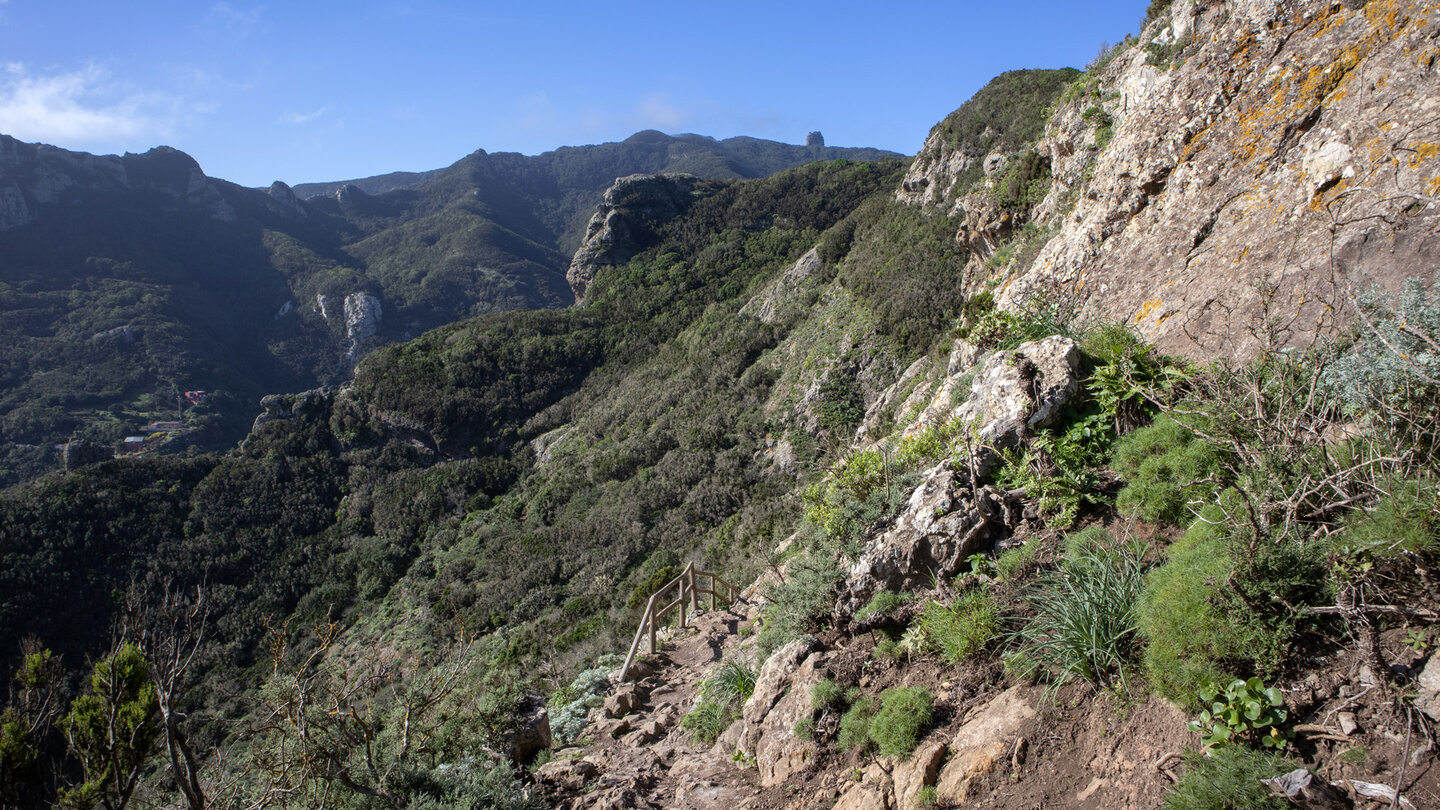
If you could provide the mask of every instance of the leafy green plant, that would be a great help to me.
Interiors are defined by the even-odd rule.
[[[1077,676],[1098,685],[1116,684],[1128,688],[1128,672],[1138,648],[1136,605],[1149,568],[1145,546],[1136,540],[1111,547],[1087,546],[1065,560],[1058,571],[1041,579],[1025,598],[1033,614],[1023,621],[1012,637],[1023,660],[1035,671],[1047,673],[1057,685]]]
[[[926,689],[919,687],[893,687],[881,693],[880,700],[881,706],[869,723],[868,735],[875,744],[880,755],[900,759],[907,758],[915,749],[921,733],[931,725],[933,717],[933,695]]]
[[[1027,497],[1034,500],[1050,526],[1062,529],[1073,524],[1084,506],[1102,503],[1102,498],[1096,490],[1097,479],[1094,473],[1113,434],[1103,422],[1092,418],[1076,420],[1060,434],[1048,430],[1040,431],[1026,448],[1007,451],[1002,455],[1003,463],[996,478],[1006,489],[1023,489]]]
[[[1291,771],[1297,764],[1274,753],[1258,751],[1241,746],[1228,746],[1210,751],[1207,756],[1191,752],[1185,757],[1186,772],[1166,797],[1165,810],[1284,810],[1294,807],[1287,800],[1275,797],[1261,781]]]
[[[1138,626],[1145,641],[1144,666],[1149,685],[1159,693],[1185,707],[1198,708],[1197,694],[1209,682],[1228,682],[1237,665],[1248,663],[1265,643],[1254,626],[1242,622],[1228,608],[1223,590],[1235,570],[1230,548],[1225,541],[1224,512],[1217,506],[1206,507],[1186,534],[1167,549],[1165,561],[1150,574],[1138,606]]]
[[[127,642],[109,657],[95,664],[85,693],[76,699],[59,723],[72,752],[82,764],[84,779],[79,785],[60,791],[62,803],[88,808],[97,805],[124,807],[138,784],[141,769],[158,748],[160,731],[156,719],[160,711],[156,685],[150,678],[148,664],[137,646]]]
[[[927,602],[912,626],[917,638],[913,643],[917,648],[938,653],[948,664],[957,665],[970,656],[984,649],[998,629],[998,609],[992,595],[984,589],[971,589],[964,592],[949,606],[935,601]]]
[[[1388,492],[1368,508],[1355,510],[1347,514],[1342,523],[1343,530],[1334,541],[1335,546],[1348,554],[1371,559],[1383,559],[1406,553],[1433,554],[1440,549],[1440,496],[1434,481],[1403,480],[1390,483],[1387,487]]]
[[[1266,687],[1260,678],[1253,677],[1248,680],[1234,679],[1224,689],[1215,684],[1207,685],[1200,693],[1201,700],[1208,705],[1189,725],[1192,731],[1202,734],[1204,743],[1208,747],[1222,746],[1234,743],[1255,744],[1274,749],[1281,749],[1288,744],[1290,733],[1281,727],[1289,715],[1283,704],[1283,696],[1278,688]]]
[[[803,740],[810,741],[814,740],[815,734],[816,722],[814,716],[806,715],[797,720],[792,730],[793,735],[798,738]]]
[[[926,785],[919,790],[916,796],[916,801],[919,806],[924,807],[934,807],[938,805],[938,794],[937,787],[933,785]]]
[[[834,602],[835,587],[843,573],[843,568],[832,554],[803,554],[788,562],[786,579],[771,586],[766,593],[769,601],[756,642],[762,656],[766,656],[784,644],[811,631],[816,624],[828,615]]]

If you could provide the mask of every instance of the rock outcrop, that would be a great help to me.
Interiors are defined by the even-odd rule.
[[[264,424],[278,420],[307,419],[327,417],[334,397],[330,389],[320,388],[293,394],[273,394],[264,396],[260,401],[261,411],[252,424],[251,433],[255,433]]]
[[[698,178],[682,174],[632,175],[620,178],[605,192],[601,206],[590,219],[580,247],[575,253],[566,275],[577,302],[582,301],[589,286],[601,268],[622,264],[654,241],[657,226],[680,214],[689,206]]]
[[[362,342],[378,333],[383,315],[383,308],[379,299],[372,294],[356,292],[346,296],[343,303],[346,333],[346,337],[349,342],[346,357],[352,363],[358,359]]]
[[[216,220],[230,222],[236,220],[236,212],[217,187],[217,183],[205,175],[196,161],[184,152],[163,145],[139,154],[97,156],[41,144],[28,144],[0,134],[0,232],[35,221],[43,207],[76,200],[76,195],[91,192],[143,191],[157,193],[172,206],[184,205]]]
[[[1440,34],[1440,14],[1425,0],[1374,0],[1364,4],[1308,0],[1222,3],[1181,0],[1065,94],[1036,149],[1053,173],[1048,197],[1031,212],[1041,231],[1055,233],[1033,259],[998,279],[997,302],[1012,310],[1063,300],[1081,319],[1123,319],[1164,350],[1199,357],[1252,355],[1266,337],[1251,328],[1267,322],[1282,326],[1274,338],[1293,345],[1345,318],[1350,296],[1375,284],[1394,291],[1406,277],[1432,278],[1440,237],[1440,79],[1434,42]],[[910,203],[949,206],[955,180],[969,168],[975,156],[926,146],[897,196]],[[1015,229],[1003,211],[986,213],[964,205],[968,217],[959,237],[984,258]],[[971,262],[981,279],[986,268]]]
[[[1003,527],[1005,505],[1000,493],[986,483],[998,460],[997,449],[1017,446],[1034,431],[1052,424],[1079,391],[1080,368],[1078,347],[1068,338],[1052,337],[1022,345],[1013,351],[995,352],[972,369],[954,368],[934,401],[911,429],[942,424],[956,418],[975,428],[975,448],[967,455],[951,459],[926,472],[890,529],[872,538],[849,572],[839,610],[842,615],[852,614],[880,589],[901,591],[921,588],[935,575],[946,579],[957,573],[970,555],[986,550],[994,543]],[[951,402],[959,376],[972,376],[969,394],[958,406]]]

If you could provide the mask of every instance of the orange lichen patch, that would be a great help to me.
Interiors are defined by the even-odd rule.
[[[1387,32],[1397,31],[1409,23],[1410,18],[1407,13],[1413,4],[1409,3],[1402,4],[1392,0],[1382,0],[1378,2],[1367,3],[1363,11],[1364,15],[1371,25]]]
[[[1409,168],[1418,168],[1422,163],[1430,161],[1440,156],[1440,144],[1434,143],[1421,143],[1415,147],[1409,159]]]
[[[1142,304],[1134,317],[1133,322],[1138,324],[1147,319],[1158,309],[1163,306],[1163,302],[1159,299],[1149,299]]]
[[[1329,201],[1334,199],[1344,192],[1349,183],[1348,178],[1342,178],[1323,192],[1315,194],[1312,198],[1309,205],[1310,210],[1317,212],[1325,208]]]
[[[1437,176],[1430,179],[1426,185],[1427,194],[1432,195],[1440,194],[1440,175]]]

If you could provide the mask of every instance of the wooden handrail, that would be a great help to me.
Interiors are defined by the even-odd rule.
[[[620,681],[629,680],[630,670],[643,639],[648,635],[651,655],[657,650],[657,624],[678,607],[680,616],[680,627],[688,627],[687,610],[694,612],[699,610],[699,594],[710,594],[710,610],[716,609],[717,599],[723,596],[717,591],[721,585],[726,589],[726,607],[733,605],[739,596],[739,589],[714,573],[696,569],[692,561],[677,577],[667,583],[650,596],[620,674]],[[679,591],[677,597],[657,609],[656,605],[661,597],[677,587]],[[699,580],[705,577],[710,579],[709,589],[699,587]]]

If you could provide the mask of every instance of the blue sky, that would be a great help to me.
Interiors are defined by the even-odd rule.
[[[798,144],[810,130],[821,130],[831,146],[873,146],[914,154],[930,128],[998,72],[1023,67],[1084,66],[1102,46],[1136,30],[1147,0],[1007,3],[930,0],[876,2],[566,2],[543,0],[515,3],[376,0],[275,2],[0,0],[0,133],[99,154],[142,150],[163,143],[194,155],[208,174],[252,186],[355,178],[390,171],[440,168],[477,149],[535,154],[562,146],[619,140],[643,128],[726,137],[745,134]]]

